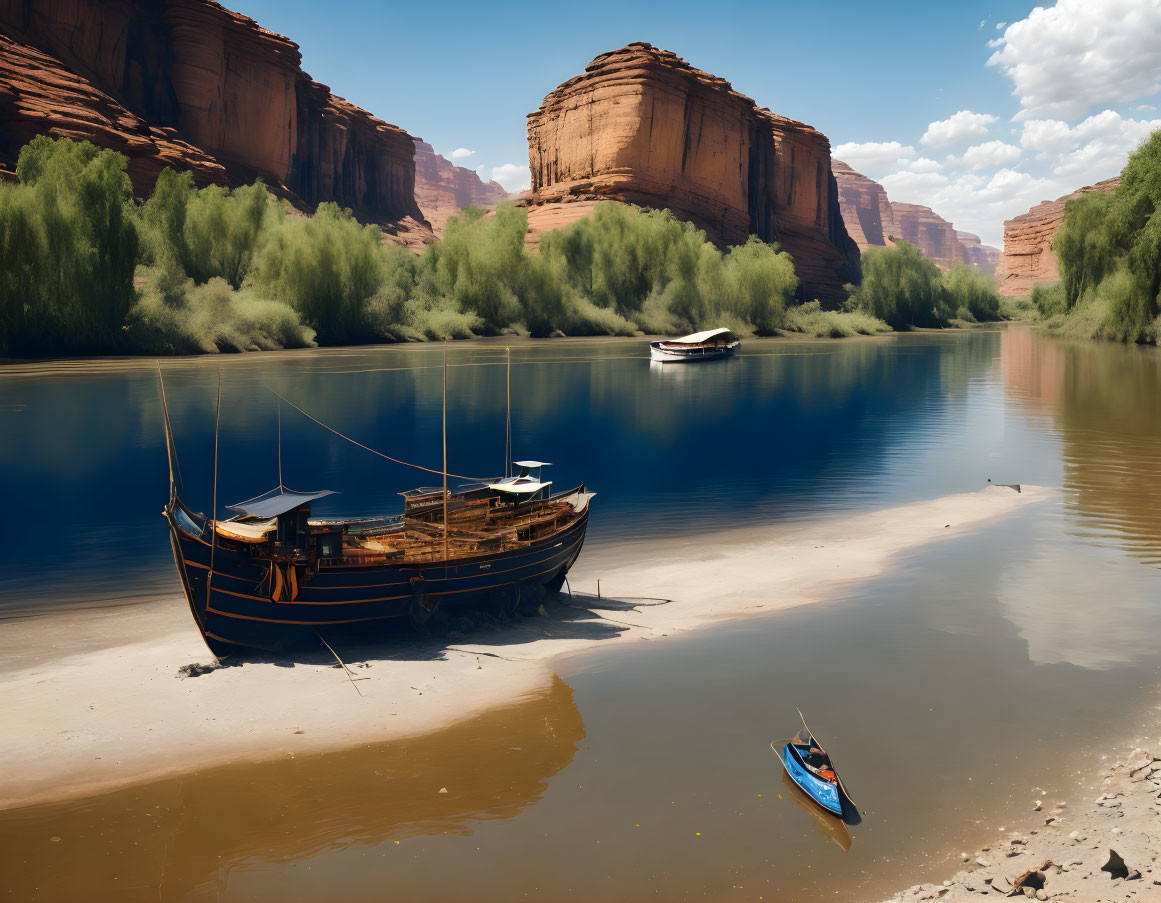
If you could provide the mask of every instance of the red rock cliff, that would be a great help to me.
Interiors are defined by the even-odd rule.
[[[275,190],[308,207],[330,199],[350,208],[358,218],[386,225],[388,231],[415,230],[423,220],[414,198],[413,146],[409,135],[335,96],[301,70],[298,45],[209,0],[0,0],[0,167],[11,169],[20,147],[35,134],[46,133],[90,140],[129,155],[131,177],[137,190],[144,193],[165,165],[190,169],[200,183],[239,184],[260,177]]]
[[[962,259],[954,227],[951,223],[934,213],[930,208],[920,205],[892,202],[892,207],[899,231],[898,237],[917,246],[922,253],[934,262],[942,266],[948,266],[957,259]]]
[[[990,275],[994,274],[1002,252],[998,249],[987,245],[983,245],[979,236],[958,230],[956,236],[961,252],[961,259]]]
[[[751,234],[779,243],[792,257],[807,296],[834,303],[846,298],[842,285],[859,279],[858,250],[843,226],[827,138],[809,126],[771,113],[732,89],[727,81],[693,68],[672,53],[641,42],[597,57],[582,74],[557,87],[527,119],[532,192],[528,200],[531,229],[555,227],[588,213],[594,201],[608,199],[671,210],[678,217],[695,224],[720,246],[740,244]]]
[[[926,207],[891,202],[880,184],[836,160],[833,166],[839,189],[840,205],[847,230],[862,251],[871,246],[883,246],[892,244],[891,238],[906,240],[916,245],[925,256],[944,268],[957,260],[973,265],[990,274],[994,272],[1000,253],[998,249],[982,245],[978,236],[954,230],[954,226]]]
[[[508,198],[508,192],[496,181],[484,182],[475,171],[455,165],[435,152],[431,145],[414,138],[415,154],[415,199],[437,237],[441,237],[448,218],[471,206],[491,207]]]
[[[840,207],[847,231],[862,252],[871,246],[887,246],[893,243],[892,239],[900,237],[899,227],[895,221],[894,212],[885,190],[880,184],[856,171],[841,161],[834,160],[832,166],[839,190]]]
[[[1027,294],[1036,283],[1056,281],[1058,277],[1056,259],[1051,249],[1052,240],[1064,217],[1066,201],[1092,191],[1114,191],[1119,184],[1119,176],[1079,190],[1052,201],[1044,201],[1026,213],[1005,222],[1003,254],[996,268],[996,284],[1000,295],[1017,296]]]

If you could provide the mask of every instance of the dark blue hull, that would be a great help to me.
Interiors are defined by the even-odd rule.
[[[238,646],[279,651],[306,643],[318,644],[317,633],[337,630],[362,636],[404,619],[421,624],[439,608],[454,606],[493,606],[510,611],[524,598],[559,588],[583,546],[588,518],[587,508],[576,521],[552,536],[514,550],[432,563],[317,566],[312,568],[301,562],[275,564],[236,545],[217,545],[212,549],[205,537],[187,532],[172,513],[167,514],[176,563],[193,616],[212,652],[222,656],[239,651]]]

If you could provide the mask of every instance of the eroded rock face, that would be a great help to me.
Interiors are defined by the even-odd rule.
[[[165,165],[191,170],[200,183],[240,184],[260,177],[277,192],[308,208],[330,199],[352,209],[358,218],[382,224],[390,231],[426,229],[414,196],[413,145],[409,135],[335,96],[301,70],[298,45],[209,0],[36,0],[0,0],[0,51],[4,56],[0,74],[0,166],[11,169],[22,144],[40,132],[86,140],[126,153],[136,191],[145,192]]]
[[[961,257],[954,226],[927,207],[920,205],[892,202],[892,206],[899,231],[898,237],[917,246],[924,255],[939,265],[946,267]]]
[[[847,230],[862,252],[871,246],[891,246],[894,239],[902,239],[916,245],[923,254],[941,267],[946,267],[959,260],[974,266],[989,274],[994,273],[1000,254],[998,249],[983,245],[978,237],[970,233],[956,231],[952,224],[924,206],[891,202],[880,184],[836,160],[833,166],[839,189],[840,205]]]
[[[890,246],[900,234],[888,196],[882,185],[856,171],[836,158],[831,165],[837,181],[841,210],[847,232],[856,243],[861,252],[872,246]]]
[[[414,142],[415,154],[415,199],[437,237],[442,237],[447,219],[469,207],[493,207],[508,198],[508,192],[496,181],[484,182],[475,171],[455,165],[435,152],[431,145],[416,138]]]
[[[1004,222],[1004,249],[996,270],[997,289],[1001,295],[1016,296],[1027,294],[1037,282],[1054,282],[1059,278],[1056,259],[1051,247],[1053,237],[1063,220],[1067,201],[1091,191],[1114,191],[1119,184],[1119,176],[1078,190],[1055,200],[1042,202],[1024,214]]]
[[[701,228],[721,247],[743,243],[752,234],[778,243],[792,255],[806,296],[837,304],[846,297],[842,285],[859,278],[858,248],[844,229],[827,138],[809,126],[761,109],[722,79],[692,67],[674,54],[641,42],[598,56],[582,74],[557,87],[527,119],[532,186],[529,219],[544,226],[577,218],[538,208],[612,200],[666,209]]]
[[[982,244],[981,239],[977,235],[961,231],[955,231],[960,251],[960,258],[965,262],[978,268],[989,275],[994,274],[1002,253],[999,249]]]

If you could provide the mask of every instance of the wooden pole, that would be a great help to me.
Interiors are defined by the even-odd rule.
[[[511,463],[512,459],[511,450],[511,407],[510,384],[510,346],[506,350],[507,373],[506,374],[506,395],[507,401],[506,424],[506,436],[505,467],[504,474],[506,478],[511,475]]]
[[[159,359],[156,363],[159,379],[162,405],[163,421],[165,436],[169,475],[170,491],[172,496],[174,488],[174,476],[170,428],[164,384]]]
[[[211,558],[206,585],[206,603],[208,608],[210,601],[210,594],[212,578],[214,571],[214,555],[216,547],[216,503],[218,478],[219,436],[221,389],[221,371],[219,367],[218,374],[218,384],[215,423],[214,450],[214,467],[211,516],[210,520],[211,530]]]
[[[447,449],[447,423],[446,419],[447,405],[447,340],[445,337],[443,352],[443,382],[442,405],[443,479],[443,520],[445,575],[447,575],[447,563],[449,556],[448,523],[448,493],[447,484],[448,472]]]
[[[279,488],[281,491],[284,487],[282,473],[281,442],[281,401],[276,397],[277,423],[277,445],[278,467]]]

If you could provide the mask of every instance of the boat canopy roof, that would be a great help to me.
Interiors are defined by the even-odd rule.
[[[513,464],[518,467],[523,467],[532,468],[546,466],[551,466],[549,462],[544,462],[532,460],[525,460],[523,461],[514,461]]]
[[[698,332],[681,338],[670,340],[671,343],[686,344],[700,344],[720,336],[725,336],[732,335],[732,331],[728,328],[719,328]]]
[[[331,490],[323,490],[312,492],[295,492],[279,487],[253,499],[227,506],[231,510],[247,515],[266,519],[279,516],[318,499],[338,493]]]

